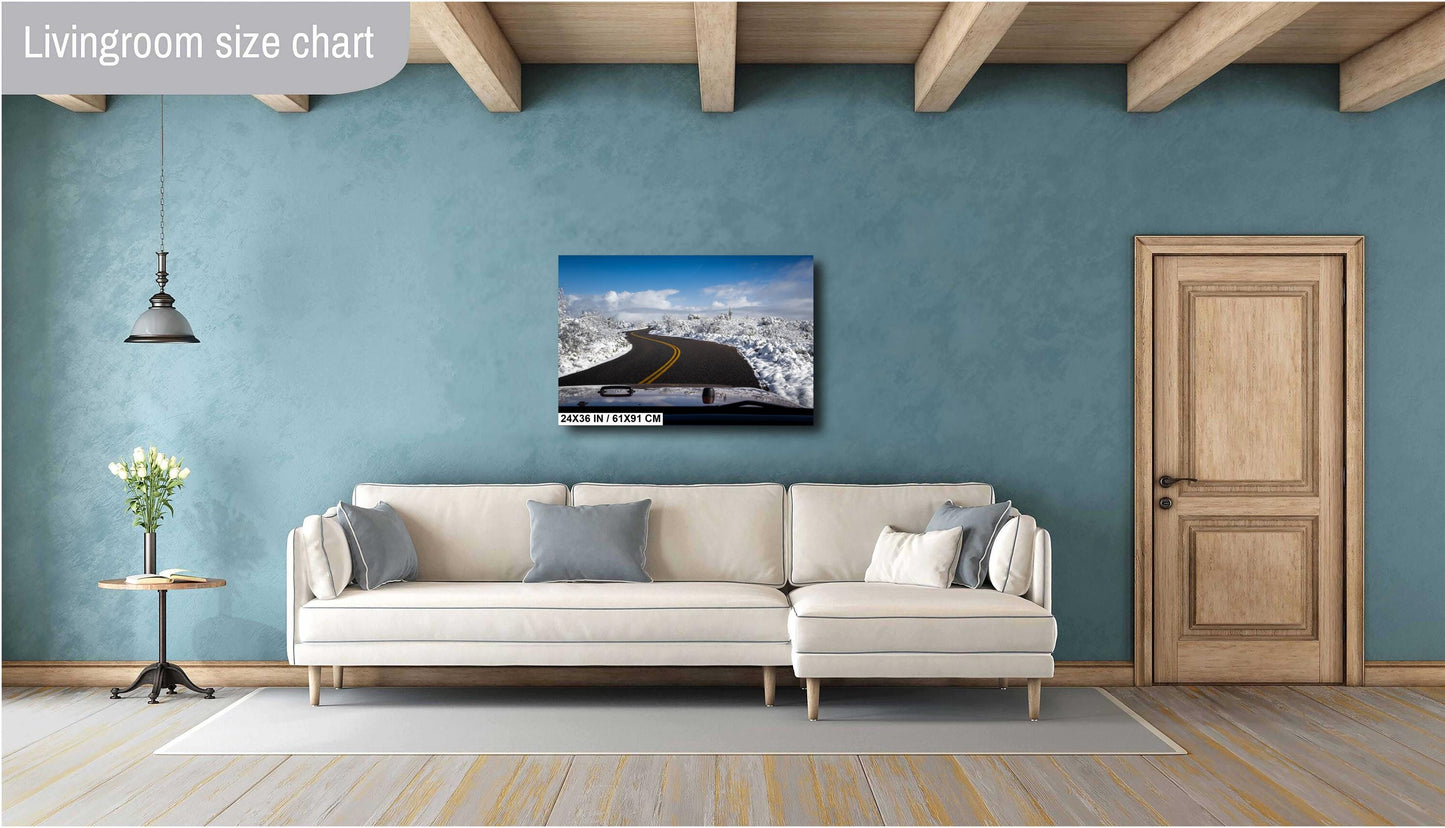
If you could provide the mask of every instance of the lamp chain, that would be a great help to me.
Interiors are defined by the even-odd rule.
[[[165,147],[164,124],[164,94],[160,98],[160,164],[159,187],[159,204],[160,250],[162,254],[162,262],[164,262],[165,242]],[[163,294],[168,280],[163,265],[157,275],[157,280],[160,290]]]
[[[160,249],[165,251],[165,147],[164,124],[164,96],[161,96],[160,105],[161,109],[160,124],[160,168],[159,185],[160,207]]]

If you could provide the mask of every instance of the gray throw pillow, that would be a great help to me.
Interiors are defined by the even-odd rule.
[[[366,508],[343,502],[338,504],[337,513],[350,550],[353,576],[359,588],[368,590],[377,588],[386,584],[417,579],[418,559],[412,540],[402,518],[386,502],[379,502],[375,508]]]
[[[955,574],[955,582],[971,588],[985,586],[988,581],[987,554],[993,538],[1004,521],[1004,517],[1011,507],[1011,501],[976,507],[960,507],[947,500],[936,512],[927,525],[926,532],[962,527],[961,547]]]
[[[530,554],[534,565],[524,578],[527,583],[566,581],[624,582],[652,582],[644,569],[651,499],[628,503],[587,506],[566,506],[527,501],[531,522]]]

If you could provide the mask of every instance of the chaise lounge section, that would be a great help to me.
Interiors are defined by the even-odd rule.
[[[1056,626],[1050,607],[1051,544],[1048,532],[1036,529],[1020,541],[1033,555],[1028,591],[1020,597],[987,587],[969,588],[956,585],[946,589],[863,582],[880,525],[910,532],[923,532],[936,509],[947,500],[959,506],[982,506],[996,502],[992,485],[973,483],[880,485],[796,484],[790,488],[792,614],[790,620],[793,672],[806,683],[809,719],[818,719],[822,680],[836,678],[979,678],[1022,679],[1028,682],[1030,719],[1038,720],[1041,680],[1052,676]]]

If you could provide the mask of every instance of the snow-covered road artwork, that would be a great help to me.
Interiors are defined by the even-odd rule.
[[[634,393],[703,388],[758,389],[779,408],[814,409],[815,332],[813,310],[813,272],[811,256],[563,256],[559,257],[558,326],[558,375],[564,408],[587,396],[584,387],[609,388],[625,386]],[[695,408],[702,407],[701,398],[688,394],[674,399]]]

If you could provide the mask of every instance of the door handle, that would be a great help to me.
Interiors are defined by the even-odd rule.
[[[1180,482],[1198,482],[1197,478],[1187,477],[1174,477],[1167,475],[1163,475],[1158,480],[1158,484],[1164,488],[1169,488]]]

